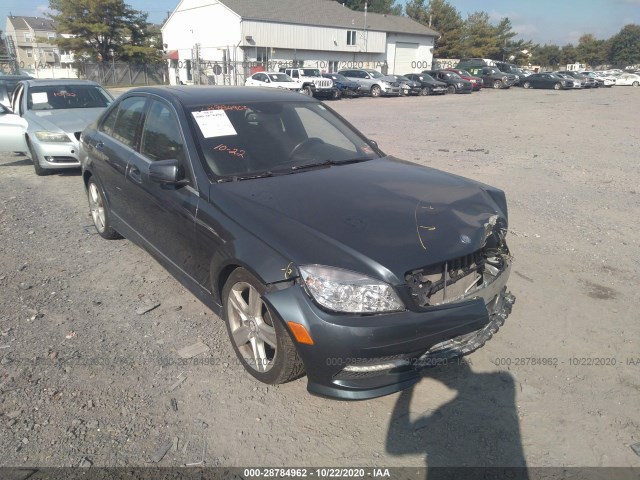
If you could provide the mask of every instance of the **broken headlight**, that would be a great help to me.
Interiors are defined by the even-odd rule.
[[[315,301],[323,307],[332,311],[350,313],[374,313],[391,312],[404,310],[404,307],[393,288],[389,284],[355,272],[332,267],[317,265],[306,265],[299,268],[306,290]]]

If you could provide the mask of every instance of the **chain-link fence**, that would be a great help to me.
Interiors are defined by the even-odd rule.
[[[110,63],[108,62],[100,62],[92,63],[84,62],[79,65],[80,77],[97,82],[105,86],[153,85],[161,85],[168,84],[168,72],[166,63],[150,64],[139,64],[119,62]]]

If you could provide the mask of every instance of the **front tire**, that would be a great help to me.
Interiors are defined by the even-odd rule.
[[[639,86],[639,82],[638,81],[634,81],[632,84],[633,87],[637,87]]]
[[[525,89],[529,89],[531,85],[530,82],[524,82],[523,86]]]
[[[271,311],[262,298],[267,288],[253,275],[243,268],[238,268],[231,274],[222,291],[223,313],[231,343],[238,358],[246,370],[259,381],[269,384],[285,383],[299,377],[304,374],[304,365],[283,322]]]
[[[373,85],[371,88],[370,93],[372,97],[379,97],[381,93],[381,89],[380,86],[376,85]]]
[[[44,168],[40,165],[38,157],[29,139],[27,137],[27,145],[29,150],[29,154],[33,163],[35,172],[37,176],[47,176],[52,172],[48,169]]]
[[[333,100],[337,100],[341,98],[342,97],[342,93],[340,90],[336,88],[333,92],[331,97]]]
[[[302,93],[307,96],[313,96],[313,92],[310,86],[307,85],[302,88],[301,93]]]
[[[100,236],[105,239],[110,240],[121,238],[118,232],[112,228],[110,220],[110,215],[103,196],[102,191],[95,179],[92,176],[87,183],[87,193],[91,215],[95,227]]]
[[[453,85],[449,85],[447,88],[447,93],[451,94],[455,94],[456,92],[456,87]]]
[[[496,89],[501,89],[503,85],[503,82],[500,80],[495,80],[493,84],[493,88]]]
[[[555,83],[554,85],[554,89],[556,90],[560,90],[561,88],[561,84],[559,83]]]

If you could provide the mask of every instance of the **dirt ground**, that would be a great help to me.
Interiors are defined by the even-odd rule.
[[[409,391],[355,404],[308,395],[305,378],[279,387],[256,383],[236,362],[224,325],[144,252],[126,240],[104,241],[93,230],[79,171],[37,178],[28,157],[0,154],[0,463],[5,466],[124,466],[204,464],[210,466],[409,466],[442,465],[640,466],[640,458],[630,446],[640,442],[640,323],[638,297],[640,262],[640,167],[639,88],[620,87],[587,91],[508,90],[439,97],[346,100],[328,103],[391,154],[503,188],[510,206],[509,245],[516,259],[509,284],[517,299],[512,315],[494,339],[463,362],[427,370],[424,379]],[[177,351],[200,340],[211,349],[192,361],[181,361]]]

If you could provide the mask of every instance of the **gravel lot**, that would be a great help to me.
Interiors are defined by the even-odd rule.
[[[4,466],[123,466],[205,464],[209,466],[357,466],[496,465],[561,466],[640,466],[631,445],[640,442],[640,331],[638,295],[640,264],[640,167],[639,88],[618,87],[590,91],[488,90],[470,95],[345,100],[328,103],[393,155],[495,185],[506,191],[510,209],[510,246],[516,258],[509,286],[518,299],[506,324],[492,341],[462,362],[426,371],[424,380],[409,391],[365,402],[349,403],[313,397],[306,392],[306,379],[275,387],[256,383],[237,363],[223,324],[144,252],[127,241],[104,241],[93,230],[79,171],[37,178],[28,157],[0,154],[0,459]],[[180,360],[179,350],[201,340],[210,350],[192,360]]]

